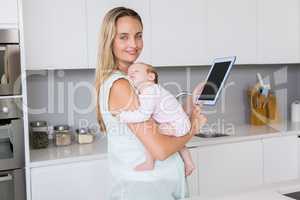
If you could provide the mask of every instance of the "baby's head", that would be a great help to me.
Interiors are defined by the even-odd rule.
[[[158,82],[158,75],[156,71],[151,65],[143,63],[134,63],[129,67],[128,72],[129,79],[133,82],[136,87],[140,86],[143,83],[147,82],[151,82],[157,84]]]

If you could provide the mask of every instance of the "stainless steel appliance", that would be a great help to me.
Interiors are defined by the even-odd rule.
[[[24,141],[22,113],[19,107],[21,103],[21,99],[1,99],[0,102],[0,170],[15,169],[24,167]]]
[[[0,30],[0,96],[2,96],[0,99],[0,200],[26,200],[25,183],[25,177],[24,168],[25,164],[24,145],[24,135],[22,107],[22,98],[14,95],[21,95],[20,67],[19,42],[18,31],[14,29],[12,30]],[[10,97],[3,97],[3,96],[8,96]]]
[[[0,199],[3,200],[25,200],[26,193],[25,190],[24,169],[15,169],[17,170],[1,171],[0,172]]]
[[[0,102],[0,200],[26,200],[25,185],[25,177],[24,168],[25,164],[24,145],[24,141],[23,124],[21,107],[21,99],[16,98],[14,99],[1,99]]]
[[[21,94],[21,81],[20,76],[21,72],[20,67],[20,53],[19,38],[19,34],[17,29],[0,29],[0,96],[9,95],[17,95]]]

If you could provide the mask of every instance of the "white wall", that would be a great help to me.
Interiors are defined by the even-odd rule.
[[[80,119],[88,119],[88,123],[96,125],[95,112],[94,106],[86,113],[80,113],[80,108],[87,109],[91,101],[93,96],[87,88],[87,86],[92,87],[94,79],[94,70],[89,70],[76,70],[54,71],[41,71],[45,75],[30,75],[28,78],[28,97],[29,107],[35,109],[44,107],[47,109],[45,114],[29,114],[29,120],[47,120],[51,125],[66,123],[78,127]],[[231,123],[238,124],[247,122],[248,111],[248,105],[246,93],[246,89],[255,83],[256,79],[256,73],[259,72],[264,76],[270,76],[273,86],[275,83],[273,78],[280,79],[280,84],[276,83],[275,90],[280,91],[288,96],[283,95],[278,99],[282,113],[285,119],[289,117],[289,105],[295,98],[300,97],[300,92],[297,87],[300,83],[297,79],[300,75],[299,65],[291,65],[287,68],[281,65],[262,65],[258,66],[235,66],[226,84],[233,84],[224,92],[225,98],[219,100],[217,107],[210,109],[205,107],[204,110],[211,112],[208,115],[209,123],[220,123],[227,124]],[[209,69],[209,66],[194,67],[158,68],[160,83],[174,94],[176,94],[182,90],[193,88],[198,82],[204,79]],[[64,103],[57,103],[60,101]]]

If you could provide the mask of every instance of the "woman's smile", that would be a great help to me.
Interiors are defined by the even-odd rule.
[[[136,50],[138,49],[129,49],[131,50],[126,50],[127,53],[131,55],[136,55],[138,51]]]

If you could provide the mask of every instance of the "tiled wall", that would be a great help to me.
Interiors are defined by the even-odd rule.
[[[84,126],[87,122],[89,126],[97,127],[94,104],[92,103],[94,99],[93,87],[94,77],[94,70],[90,70],[38,71],[27,71],[28,89],[28,105],[30,109],[29,120],[46,120],[50,125],[63,124],[68,124],[77,128],[80,124]],[[235,66],[230,75],[225,89],[222,94],[223,94],[215,107],[203,107],[204,113],[206,113],[211,124],[218,124],[218,126],[225,126],[229,124],[239,124],[248,123],[248,117],[249,109],[246,92],[249,87],[255,84],[256,80],[256,73],[259,72],[265,77],[270,77],[272,86],[278,98],[280,112],[283,120],[289,119],[290,102],[300,97],[300,90],[297,85],[300,85],[300,65],[263,65],[255,66]],[[209,69],[208,65],[197,67],[172,67],[158,68],[160,83],[175,95],[183,90],[191,90],[199,81],[203,81]]]

